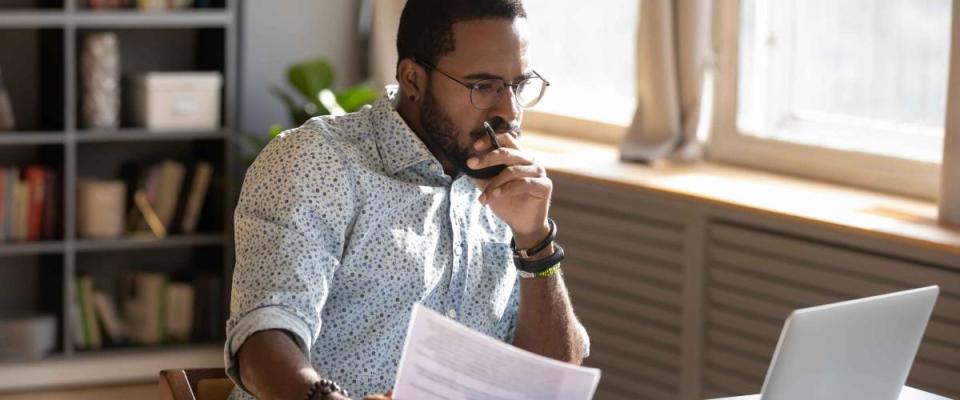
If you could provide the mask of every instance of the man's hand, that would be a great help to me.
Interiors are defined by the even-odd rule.
[[[393,399],[392,395],[392,391],[388,391],[386,394],[374,395],[368,395],[363,398],[363,400],[391,400]]]
[[[530,248],[544,239],[549,233],[547,219],[553,186],[544,168],[536,163],[532,156],[521,151],[514,137],[508,134],[499,139],[502,148],[468,159],[469,168],[478,169],[501,164],[508,166],[499,175],[487,180],[474,180],[483,193],[479,199],[481,203],[485,204],[512,229],[518,248]],[[489,138],[485,137],[475,143],[475,150],[482,151],[492,147]]]
[[[363,400],[392,400],[392,391],[389,391],[385,394],[367,395],[363,397]],[[342,395],[338,393],[334,393],[322,398],[325,400],[350,400],[350,398]]]
[[[513,137],[504,134],[500,148],[468,160],[468,167],[478,169],[503,163],[508,167],[499,175],[488,180],[474,180],[483,193],[479,201],[488,205],[494,213],[511,227],[518,248],[531,248],[547,237],[549,230],[547,219],[553,186],[543,167],[537,164],[531,156],[522,152]],[[513,343],[517,347],[548,357],[580,365],[584,356],[584,338],[581,334],[562,277],[558,274],[547,278],[521,280],[519,315]],[[492,148],[489,138],[483,138],[474,145],[477,152]]]

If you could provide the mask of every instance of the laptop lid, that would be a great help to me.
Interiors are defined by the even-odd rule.
[[[795,310],[786,321],[764,383],[761,398],[768,400],[841,400],[893,400],[897,399],[905,383],[939,292],[937,285],[923,288],[808,308]]]

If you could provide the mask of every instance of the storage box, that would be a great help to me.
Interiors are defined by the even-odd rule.
[[[25,315],[0,317],[0,360],[11,359],[39,359],[54,349],[57,341],[57,317],[47,314],[40,315]]]
[[[214,130],[219,128],[220,122],[222,75],[218,72],[150,72],[135,77],[133,81],[134,121],[137,125],[153,130]]]
[[[122,181],[110,181],[87,179],[81,179],[77,185],[77,214],[78,220],[77,229],[81,237],[88,238],[113,238],[121,236],[124,232],[124,219],[126,211],[126,184]]]

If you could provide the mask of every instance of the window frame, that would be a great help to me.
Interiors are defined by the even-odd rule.
[[[716,11],[717,26],[715,44],[717,53],[716,112],[711,136],[707,143],[708,156],[715,161],[810,178],[930,200],[937,200],[941,190],[940,163],[931,163],[853,151],[847,151],[753,136],[739,131],[737,126],[740,16],[741,0],[729,0],[717,4]],[[948,96],[947,119],[956,114],[960,114],[960,105],[955,96]],[[951,27],[956,33],[958,23],[955,11]],[[960,40],[953,40],[951,53],[956,53]],[[953,71],[958,70],[955,55],[949,68]],[[946,126],[945,136],[952,134]],[[944,154],[944,158],[958,155]],[[960,0],[954,0],[955,9]]]
[[[629,127],[621,125],[595,120],[586,119],[558,113],[553,113],[532,109],[524,110],[522,126],[524,130],[549,133],[551,135],[585,140],[593,142],[614,145],[618,145]]]

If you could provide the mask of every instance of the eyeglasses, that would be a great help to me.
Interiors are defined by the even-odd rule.
[[[470,97],[472,105],[479,110],[488,110],[492,108],[498,103],[507,87],[511,88],[515,97],[517,104],[524,108],[534,107],[542,98],[550,83],[541,76],[536,71],[532,71],[533,76],[521,80],[515,83],[509,83],[500,78],[483,79],[473,83],[464,82],[426,62],[418,62],[423,66],[436,71],[470,90]]]

